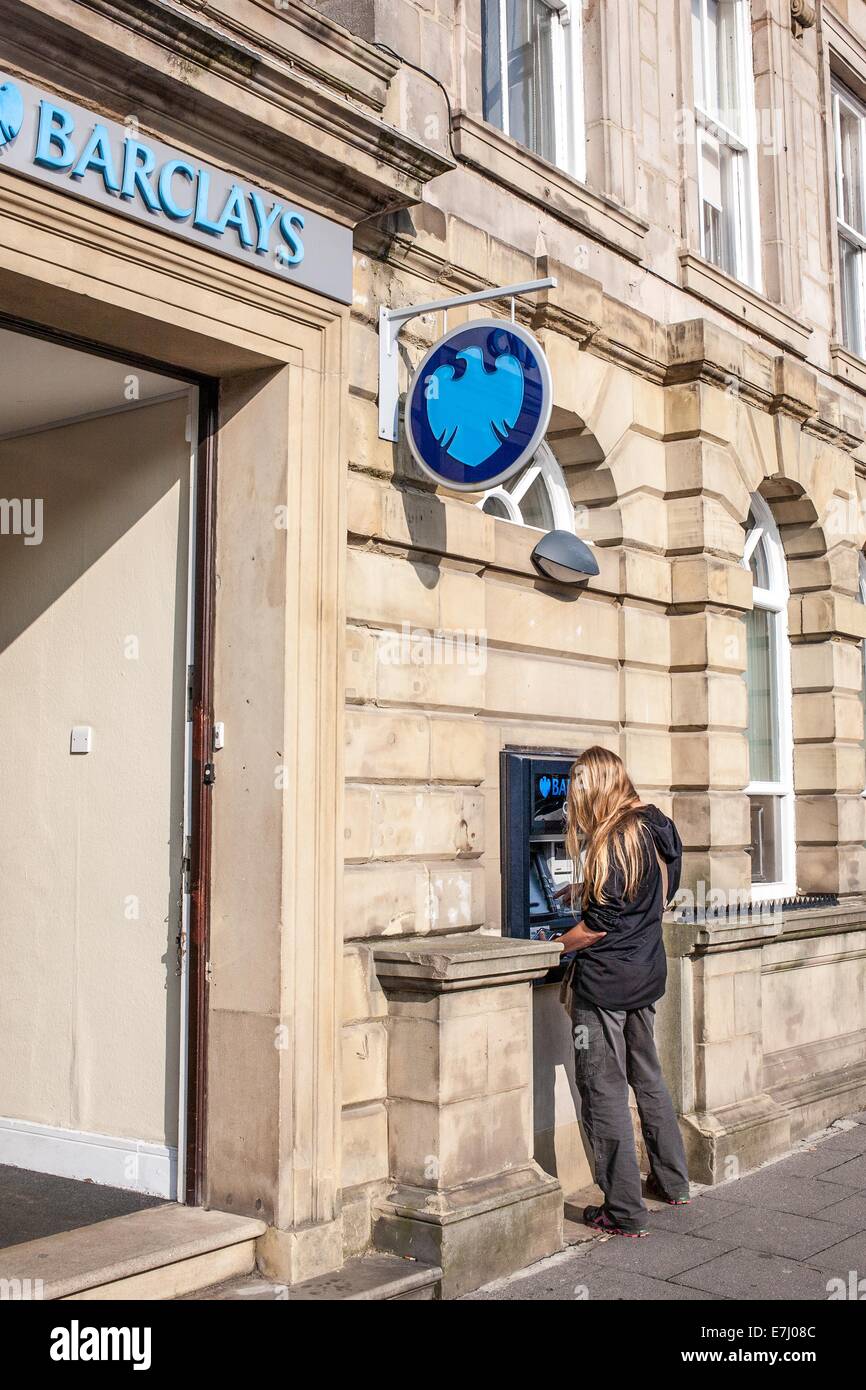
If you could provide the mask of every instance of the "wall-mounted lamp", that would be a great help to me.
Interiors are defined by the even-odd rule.
[[[532,551],[531,558],[537,570],[546,577],[565,583],[575,584],[585,582],[589,577],[599,573],[598,562],[589,546],[568,531],[557,529],[545,534]]]

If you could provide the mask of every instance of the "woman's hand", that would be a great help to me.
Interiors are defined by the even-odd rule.
[[[569,883],[556,890],[553,896],[555,899],[567,902],[569,906],[573,906],[576,893],[578,889],[578,884]]]
[[[590,929],[581,921],[555,939],[563,946],[563,953],[586,949],[592,946],[606,936],[606,932],[596,932]]]

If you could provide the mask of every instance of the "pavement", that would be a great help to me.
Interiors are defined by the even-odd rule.
[[[583,1206],[602,1200],[597,1187],[570,1197],[566,1207],[566,1250],[466,1296],[466,1301],[683,1300],[826,1301],[835,1298],[866,1298],[866,1112],[861,1112],[800,1143],[790,1156],[713,1188],[692,1188],[692,1202],[684,1207],[671,1207],[648,1200],[650,1235],[636,1240],[591,1233],[580,1221]]]

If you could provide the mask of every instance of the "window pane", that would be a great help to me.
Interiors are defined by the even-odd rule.
[[[737,167],[743,156],[705,132],[701,137],[704,256],[732,276],[744,271],[737,264],[737,222],[739,203],[739,171]]]
[[[839,256],[841,287],[843,338],[845,343],[852,351],[863,354],[863,310],[861,288],[861,251],[843,236],[839,236]]]
[[[486,120],[502,129],[504,120],[502,104],[500,8],[498,0],[482,0],[482,55],[483,77],[483,113]]]
[[[524,525],[545,530],[554,529],[554,514],[547,488],[543,477],[540,473],[520,500],[520,508]]]
[[[706,0],[706,24],[704,26],[701,0],[692,0],[691,11],[692,51],[695,102],[711,115],[717,116],[739,135],[743,135],[745,95],[741,89],[741,53],[739,9],[744,0]]]
[[[703,68],[702,27],[702,0],[692,0],[692,52],[695,100],[698,106],[706,109],[707,101],[704,90]]]
[[[763,536],[758,541],[751,553],[749,564],[754,586],[763,589],[770,589],[770,574],[766,546]],[[752,531],[756,524],[751,512],[749,516],[748,531]]]
[[[862,123],[858,115],[840,101],[838,105],[839,115],[841,159],[841,216],[846,223],[860,232],[864,232],[864,215],[862,173]]]
[[[777,725],[778,693],[776,686],[775,616],[766,610],[754,609],[746,615],[747,641],[748,737],[751,781],[775,782],[779,780],[778,729]]]
[[[708,14],[710,18],[711,36],[715,40],[714,59],[716,86],[716,109],[727,125],[739,134],[743,124],[741,112],[743,104],[739,78],[738,6],[741,0],[708,0]]]
[[[511,519],[510,514],[506,505],[500,496],[489,496],[484,501],[482,505],[482,510],[491,515],[507,520]]]
[[[508,82],[509,134],[544,158],[553,161],[556,155],[553,97],[553,25],[558,22],[550,8],[539,0],[506,0],[508,52]]]
[[[750,797],[751,842],[750,849],[752,864],[751,878],[753,883],[777,883],[781,881],[783,872],[781,858],[781,798],[777,796]]]

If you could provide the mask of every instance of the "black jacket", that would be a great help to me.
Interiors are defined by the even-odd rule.
[[[612,867],[605,886],[606,903],[602,906],[590,899],[582,913],[583,921],[591,930],[604,931],[607,935],[592,946],[578,952],[575,959],[573,986],[576,999],[605,1009],[618,1010],[638,1009],[656,1002],[664,993],[667,973],[661,923],[663,909],[661,872],[653,849],[655,845],[668,870],[668,902],[677,891],[681,877],[682,844],[674,823],[654,805],[648,805],[640,812],[647,834],[644,870],[635,897],[628,902],[623,899],[623,876],[618,868]]]

